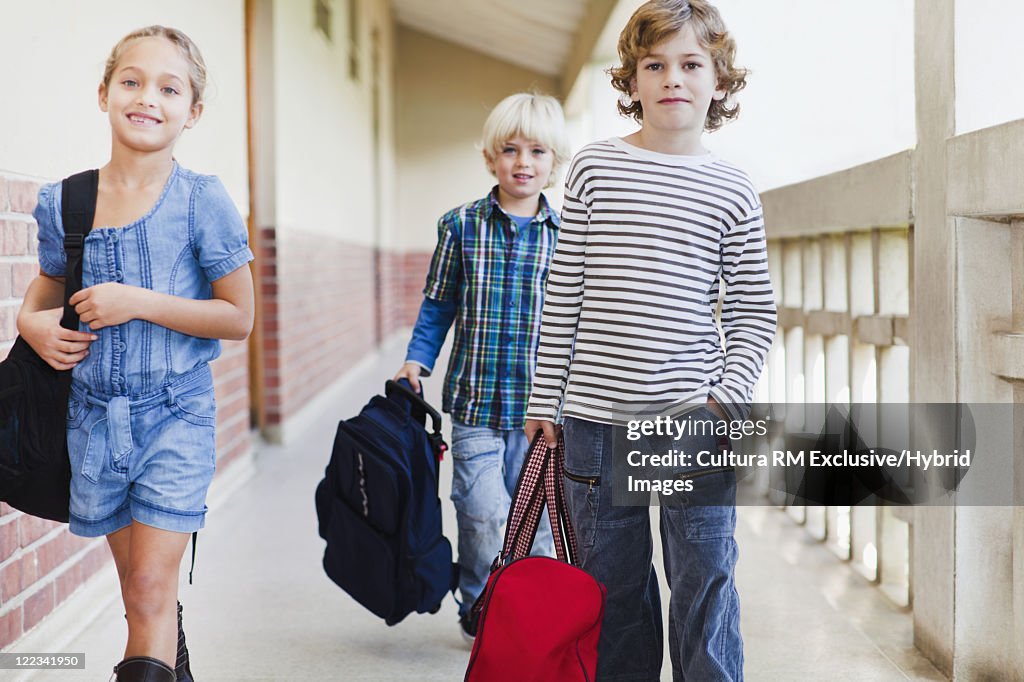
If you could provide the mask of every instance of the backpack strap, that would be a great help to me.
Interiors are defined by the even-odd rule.
[[[193,573],[195,564],[196,556],[196,545],[197,541],[198,531],[193,531],[191,538],[192,550],[191,559],[191,563],[189,571],[189,584],[191,585],[193,581]]]
[[[68,329],[79,330],[79,317],[73,306],[69,304],[70,298],[82,288],[82,272],[84,245],[85,238],[92,228],[96,210],[98,183],[98,170],[89,170],[70,176],[62,181],[62,221],[65,233],[63,245],[67,264],[65,276],[64,309],[61,325]]]

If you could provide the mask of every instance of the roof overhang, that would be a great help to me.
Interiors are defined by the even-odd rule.
[[[396,19],[399,24],[558,80],[560,93],[563,98],[568,94],[583,68],[589,60],[619,0],[392,0]]]

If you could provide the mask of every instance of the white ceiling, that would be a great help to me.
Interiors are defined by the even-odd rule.
[[[400,24],[442,39],[549,76],[561,76],[575,41],[575,37],[587,10],[589,0],[393,0],[396,19]]]

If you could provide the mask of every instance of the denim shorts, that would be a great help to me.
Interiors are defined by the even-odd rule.
[[[198,367],[174,378],[158,391],[139,396],[97,395],[74,381],[69,401],[67,429],[69,455],[72,471],[70,513],[70,530],[77,535],[91,537],[107,535],[129,525],[133,520],[168,531],[190,533],[203,527],[207,508],[204,501],[215,470],[215,402],[212,375],[208,365],[204,363]]]

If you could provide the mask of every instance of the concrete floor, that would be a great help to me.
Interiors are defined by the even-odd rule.
[[[194,673],[200,682],[242,680],[461,680],[469,654],[458,635],[455,602],[449,598],[437,615],[414,615],[390,629],[332,584],[320,568],[324,542],[318,537],[312,496],[328,458],[337,420],[354,414],[399,366],[405,344],[395,343],[356,369],[327,396],[307,408],[301,434],[285,447],[259,445],[254,463],[233,467],[218,484],[205,530],[200,535],[194,585],[188,585],[186,567],[180,592]],[[886,681],[945,679],[912,648],[910,614],[891,606],[880,592],[840,563],[784,514],[766,507],[740,507],[737,537],[741,553],[738,570],[747,681],[817,680]],[[86,670],[43,672],[17,678],[61,682],[108,679],[112,665],[122,657],[126,628],[112,564],[41,626],[11,649],[20,652],[86,652]],[[439,406],[440,378],[428,380],[427,397]],[[446,503],[445,531],[451,539],[455,534],[454,510]],[[450,459],[442,463],[442,497],[450,486]],[[661,679],[672,679],[667,660]]]

